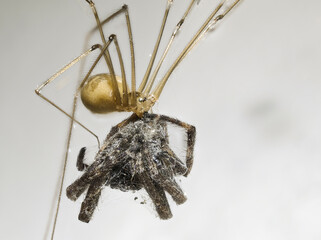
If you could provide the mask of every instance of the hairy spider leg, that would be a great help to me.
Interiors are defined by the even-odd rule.
[[[103,176],[96,179],[95,180],[95,181],[91,183],[86,194],[86,196],[81,205],[80,214],[79,212],[78,219],[81,221],[88,223],[90,220],[98,203],[99,199],[101,195],[102,187],[105,183],[107,179],[107,177],[104,172]],[[107,173],[107,170],[103,170],[106,171]]]
[[[154,179],[157,183],[162,185],[163,186],[164,186],[165,191],[169,193],[173,199],[177,204],[183,204],[187,199],[183,191],[172,176],[172,178],[166,178],[165,180],[161,174],[157,174]]]
[[[111,164],[111,160],[107,159],[107,160],[100,159],[99,161],[96,161],[86,169],[86,171],[83,175],[67,188],[66,192],[68,198],[74,201],[78,199],[81,194],[88,188],[85,199],[82,203],[81,208],[78,219],[84,222],[89,222],[98,203],[101,193],[103,186],[106,182],[109,177],[108,172],[110,172],[112,166]],[[129,123],[137,120],[138,118],[135,113],[131,115],[131,116],[123,121],[112,128],[110,132],[107,136],[107,140],[108,139],[118,132],[119,128],[126,126]],[[83,161],[85,153],[85,148],[82,148],[79,153],[77,161],[77,169],[79,165],[83,166]],[[104,146],[101,147],[104,148]]]
[[[82,171],[88,167],[88,165],[84,163],[85,154],[86,150],[86,147],[83,147],[79,152],[77,159],[76,166],[78,170],[78,171]]]
[[[175,175],[184,175],[188,170],[186,166],[184,164],[176,155],[171,148],[167,145],[165,146],[164,147],[164,151],[160,156],[164,161],[168,161],[174,166],[173,170]],[[169,144],[168,141],[167,144]]]
[[[120,123],[113,127],[111,129],[107,137],[106,138],[108,139],[116,133],[118,132],[119,128],[124,126],[131,122],[136,121],[138,118],[136,114],[132,114],[132,115]],[[88,165],[84,163],[85,155],[87,149],[85,148],[87,147],[82,147],[79,152],[78,155],[76,165],[78,171],[83,171],[88,168]],[[174,154],[173,151],[172,153]]]
[[[153,172],[153,174],[150,174],[150,178],[156,183],[164,187],[164,190],[168,192],[172,197],[174,201],[178,204],[183,204],[186,200],[186,198],[181,188],[179,187],[174,178],[174,174],[170,171],[168,164],[162,165],[155,164],[151,159],[153,158],[149,154],[145,154],[149,157],[144,158],[144,166],[147,172],[149,173]],[[164,161],[163,160],[165,159],[163,159],[158,156],[158,160]],[[170,176],[168,176],[168,172],[170,172]],[[157,168],[157,171],[153,170]],[[145,148],[148,149],[147,145]]]
[[[173,118],[163,115],[149,114],[154,118],[159,118],[159,120],[167,122],[181,127],[185,129],[186,130],[187,138],[187,143],[186,162],[187,170],[184,175],[186,178],[190,172],[192,168],[193,162],[193,157],[195,141],[196,133],[196,129],[195,127],[191,125],[174,118]],[[171,152],[174,154],[172,151]],[[171,156],[170,152],[169,153]]]
[[[68,198],[74,201],[78,199],[81,194],[87,189],[91,180],[101,177],[105,172],[105,170],[103,170],[108,168],[107,163],[102,161],[95,161],[94,163],[87,168],[83,175],[72,184],[68,187],[66,191]]]
[[[169,146],[169,139],[168,132],[168,128],[166,123],[164,123],[164,127],[166,138],[166,144],[163,148],[164,152],[160,153],[160,157],[165,161],[170,163],[173,167],[174,166],[173,170],[175,175],[184,175],[187,171],[187,169],[182,161],[180,160]]]
[[[68,187],[66,192],[69,199],[76,201],[82,193],[88,188],[85,199],[83,200],[80,211],[78,217],[79,220],[88,223],[91,219],[95,209],[97,206],[103,187],[110,176],[108,173],[111,171],[112,165],[112,161],[108,158],[101,161],[95,161],[86,171],[83,176],[78,179],[72,184]]]
[[[68,198],[74,201],[78,199],[78,198],[87,188],[91,179],[95,177],[97,177],[98,176],[94,174],[96,170],[99,174],[98,178],[104,171],[102,171],[98,170],[103,168],[103,166],[99,165],[103,162],[101,161],[95,161],[94,163],[87,168],[85,173],[78,179],[72,184],[68,187],[66,191]],[[130,117],[124,120],[120,123],[113,127],[107,136],[106,139],[108,139],[118,132],[119,128],[126,126],[129,123],[137,120],[139,118],[135,115],[137,114],[132,114]],[[78,161],[81,162],[80,165],[83,164],[83,160],[85,155],[85,148],[82,148],[79,153],[77,163],[77,167],[79,170],[78,165]],[[102,148],[104,147],[103,145]]]
[[[167,198],[163,189],[157,182],[153,181],[149,175],[145,172],[143,172],[139,177],[144,186],[144,188],[150,197],[160,218],[166,220],[164,219],[168,219],[172,217],[172,215],[169,204],[167,200]]]

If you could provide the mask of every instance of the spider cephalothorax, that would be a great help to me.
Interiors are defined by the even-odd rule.
[[[96,157],[94,162],[87,168],[84,174],[67,188],[67,195],[70,199],[75,200],[88,188],[85,200],[83,201],[79,217],[80,221],[89,222],[98,202],[102,190],[105,185],[124,191],[145,189],[154,203],[155,208],[160,218],[165,219],[172,217],[171,211],[164,191],[169,193],[173,199],[177,204],[181,204],[185,202],[186,198],[180,187],[175,181],[175,177],[181,175],[187,176],[190,171],[192,166],[194,142],[195,142],[195,128],[192,126],[175,119],[165,116],[145,113],[142,118],[138,118],[135,114],[126,120],[111,129]],[[167,131],[167,122],[181,126],[187,130],[187,146],[186,161],[181,161],[174,153],[169,146]],[[82,164],[85,149],[80,150],[77,167],[81,170],[84,165]]]

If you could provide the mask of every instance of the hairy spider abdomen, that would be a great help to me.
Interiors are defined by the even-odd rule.
[[[85,222],[89,222],[94,211],[98,203],[102,188],[106,185],[119,190],[124,191],[145,189],[154,203],[155,208],[160,218],[165,219],[172,217],[172,215],[165,192],[169,193],[177,204],[181,204],[185,202],[186,198],[182,190],[175,180],[175,176],[184,175],[190,170],[174,153],[169,146],[167,131],[167,122],[169,118],[161,115],[149,114],[146,113],[142,118],[135,117],[130,119],[124,124],[120,124],[113,128],[108,135],[96,156],[93,164],[88,167],[83,175],[67,188],[67,195],[71,200],[75,200],[88,188],[86,197],[82,204],[79,219]],[[82,149],[79,156],[83,157],[84,154]],[[181,123],[177,120],[171,120],[175,123]],[[190,128],[195,132],[195,128],[191,126]],[[193,134],[191,139],[196,139]],[[186,158],[191,159],[192,155]]]

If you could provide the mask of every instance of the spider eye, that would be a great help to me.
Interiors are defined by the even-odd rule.
[[[140,102],[145,102],[146,101],[146,97],[141,97],[137,100]]]

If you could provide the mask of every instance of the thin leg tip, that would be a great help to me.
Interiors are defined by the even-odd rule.
[[[93,1],[89,0],[87,0],[85,1],[91,5],[94,4]]]

